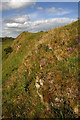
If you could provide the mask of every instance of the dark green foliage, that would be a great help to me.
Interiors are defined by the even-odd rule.
[[[4,50],[6,53],[7,54],[12,52],[13,50],[10,46],[4,49]]]
[[[3,39],[2,37],[2,42],[9,40],[12,41],[16,38],[8,37],[4,37]]]

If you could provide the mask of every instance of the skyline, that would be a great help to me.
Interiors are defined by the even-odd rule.
[[[13,37],[17,37],[21,32],[26,31],[36,33],[34,32],[45,31],[52,29],[54,29],[56,27],[63,26],[71,23],[77,20],[78,16],[78,3],[76,2],[25,2],[27,3],[22,2],[18,4],[7,2],[9,3],[2,4],[2,33],[2,37],[7,36]]]

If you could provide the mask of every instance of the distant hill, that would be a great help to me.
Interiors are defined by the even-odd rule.
[[[79,65],[78,63],[80,59],[79,53],[78,49],[80,45],[79,40],[79,32],[80,20],[65,26],[64,27],[56,28],[52,30],[44,32],[34,33],[30,33],[25,31],[20,34],[16,39],[10,42],[5,40],[4,39],[3,46],[3,52],[2,56],[3,61],[2,66],[2,80],[3,84],[2,85],[3,89],[2,90],[3,94],[2,98],[3,98],[2,104],[3,108],[2,107],[3,115],[3,119],[10,118],[14,119],[19,118],[25,119],[30,118],[63,118],[61,119],[70,118],[78,118],[80,115],[80,108],[79,106],[80,102],[79,97],[80,99],[80,92],[79,69]]]
[[[14,40],[16,38],[8,37],[4,37],[0,38],[1,41],[2,39],[2,43],[3,42],[7,40]]]

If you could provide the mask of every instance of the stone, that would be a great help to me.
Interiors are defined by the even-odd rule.
[[[38,90],[40,87],[40,86],[37,82],[36,85],[35,85]]]
[[[43,86],[43,83],[41,79],[40,80],[40,85]]]
[[[56,96],[55,101],[58,102],[59,102],[59,100]]]

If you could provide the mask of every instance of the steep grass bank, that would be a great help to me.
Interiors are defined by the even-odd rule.
[[[78,75],[79,75],[78,63],[80,58],[79,59],[78,52],[79,43],[78,34],[78,21],[69,25],[45,32],[33,33],[24,32],[19,35],[10,46],[13,50],[8,56],[5,60],[3,66],[3,118],[19,118],[17,117],[24,118],[75,118],[80,116],[79,109],[79,103],[80,103],[79,99],[80,95],[79,96],[80,84],[79,79]]]

